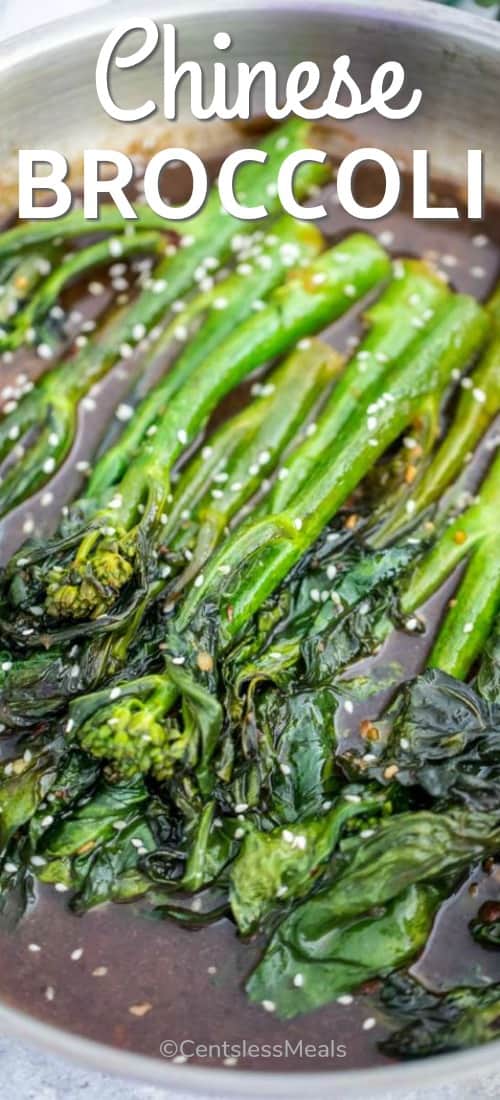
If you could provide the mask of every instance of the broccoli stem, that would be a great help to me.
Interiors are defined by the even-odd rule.
[[[174,585],[178,593],[198,572],[215,548],[228,524],[260,487],[262,478],[270,474],[293,435],[302,427],[313,405],[342,367],[344,361],[326,345],[319,341],[311,341],[310,346],[294,352],[266,381],[265,392],[219,429],[186,469],[177,487],[164,536],[166,544],[173,538],[173,546],[185,543],[183,527],[194,533],[194,546],[191,561]],[[210,480],[213,487],[207,490]]]
[[[95,513],[81,540],[76,556],[62,571],[51,571],[47,588],[47,610],[51,618],[87,618],[101,614],[114,603],[121,588],[130,581],[136,569],[141,570],[142,541],[147,538],[150,551],[157,544],[169,491],[169,475],[174,462],[193,440],[221,399],[253,370],[293,346],[298,339],[315,331],[344,312],[356,297],[360,297],[386,276],[389,266],[387,255],[376,241],[362,234],[355,234],[317,259],[311,266],[301,269],[271,295],[265,308],[248,319],[193,371],[187,383],[175,393],[155,435],[148,437],[139,454],[117,486],[112,501]]]
[[[253,245],[249,258],[227,277],[212,288],[194,297],[167,327],[152,350],[151,359],[156,360],[186,336],[194,321],[198,321],[198,329],[166,375],[141,402],[116,444],[107,450],[98,461],[88,483],[85,497],[99,499],[108,488],[120,480],[147,436],[157,430],[155,425],[168,411],[168,402],[191,375],[238,325],[247,319],[257,307],[262,308],[262,299],[281,281],[289,268],[303,265],[320,251],[324,241],[319,231],[285,216],[274,225],[268,241]]]
[[[250,222],[239,222],[226,215],[214,190],[202,216],[207,222],[207,233],[194,238],[186,237],[174,255],[167,255],[155,268],[149,286],[144,289],[130,309],[118,317],[102,340],[96,340],[73,358],[45,376],[0,425],[0,459],[10,452],[16,440],[30,428],[42,428],[41,435],[35,444],[6,475],[0,487],[0,516],[21,502],[30,493],[43,486],[68,453],[75,434],[77,402],[119,359],[126,347],[128,354],[164,316],[168,308],[192,285],[196,271],[208,257],[221,261],[229,254],[237,225],[240,234],[249,234],[254,224]],[[264,166],[248,165],[241,171],[239,182],[247,198],[275,183],[283,160],[297,146],[302,147],[309,131],[307,124],[292,122],[274,132],[261,143],[269,156]],[[297,174],[297,191],[303,194],[313,182],[324,175],[322,166],[312,165]],[[269,199],[268,208],[274,212],[280,208],[277,197]],[[49,439],[57,439],[57,444],[51,445]]]
[[[137,218],[126,223],[116,206],[104,203],[96,220],[86,219],[83,210],[73,211],[58,220],[55,228],[53,220],[28,222],[18,225],[0,235],[0,262],[27,249],[53,242],[54,236],[61,241],[76,239],[99,233],[123,233],[124,223],[134,230],[168,230],[200,239],[214,234],[213,245],[217,245],[217,235],[222,234],[226,240],[237,231],[248,233],[254,223],[227,216],[220,203],[217,191],[213,187],[201,212],[188,221],[167,219],[153,212],[148,206],[138,205],[135,209]],[[258,146],[269,154],[265,165],[248,163],[239,172],[235,190],[237,196],[251,206],[262,200],[262,194],[266,195],[266,204],[270,215],[279,209],[279,200],[272,185],[276,183],[280,166],[287,156],[309,145],[311,127],[309,123],[296,117],[273,130]],[[303,197],[313,185],[325,182],[329,174],[329,168],[312,162],[302,166],[296,174],[295,187],[297,195]]]
[[[3,280],[0,301],[0,350],[8,350],[9,331],[17,319],[19,308],[42,281],[46,272],[58,256],[58,250],[52,245],[47,245],[44,249],[22,256],[19,262],[14,265],[8,276]]]
[[[424,468],[421,478],[409,488],[385,522],[378,529],[371,544],[377,546],[385,545],[400,533],[416,515],[420,515],[440,498],[443,492],[458,476],[468,456],[474,449],[488,427],[500,410],[500,284],[486,306],[493,323],[491,338],[477,366],[467,378],[459,398],[453,420],[430,465]],[[411,500],[411,512],[407,506]]]
[[[85,273],[113,262],[113,255],[110,251],[110,240],[104,240],[81,250],[63,259],[52,271],[39,288],[31,297],[24,309],[16,316],[14,326],[0,342],[0,349],[14,350],[29,340],[33,345],[42,342],[55,351],[59,342],[57,326],[46,323],[51,309],[57,302],[64,289]],[[121,259],[126,259],[137,254],[159,254],[165,239],[160,233],[140,233],[113,238],[115,242],[119,242]]]
[[[454,370],[463,370],[482,346],[488,330],[488,317],[472,298],[456,294],[445,301],[437,310],[431,331],[422,333],[416,346],[411,347],[389,374],[369,388],[355,413],[347,422],[328,458],[319,468],[313,481],[296,494],[283,512],[245,524],[211,560],[202,583],[190,592],[181,610],[178,625],[181,630],[186,627],[204,600],[217,598],[221,603],[220,642],[227,645],[313,542],[323,528],[376,461],[414,418],[429,395],[445,388]],[[377,426],[368,427],[369,409],[377,403]]]
[[[333,375],[341,368],[342,360],[326,345],[314,339],[309,348],[294,353],[268,377],[264,392],[209,438],[201,454],[192,460],[178,484],[168,523],[162,533],[162,541],[169,549],[188,544],[193,548],[192,558],[183,575],[174,581],[176,594],[191,579],[219,540],[229,520],[255,492],[259,477],[272,469],[293,433],[306,422],[311,409],[329,385]],[[147,612],[166,586],[171,587],[172,564],[158,565],[157,576],[144,596],[123,621],[119,619],[111,636],[94,640],[80,654],[77,665],[66,665],[64,652],[44,654],[13,662],[3,677],[0,694],[3,722],[17,721],[21,706],[24,722],[28,714],[39,716],[41,707],[45,717],[53,710],[60,709],[65,700],[83,691],[95,690],[103,680],[122,669]],[[215,498],[207,487],[210,482],[220,487]],[[75,669],[76,675],[64,675],[65,667]],[[185,516],[186,508],[190,513],[189,523]],[[43,687],[43,702],[40,696],[41,683]],[[219,479],[223,469],[225,481]]]
[[[387,255],[373,238],[359,232],[323,254],[308,267],[293,273],[287,282],[272,292],[264,309],[247,319],[219,348],[194,370],[187,384],[175,393],[156,434],[145,443],[137,460],[119,483],[123,504],[119,517],[124,526],[129,527],[136,517],[136,512],[153,475],[166,485],[173,464],[186,446],[192,442],[210,414],[223,397],[257,367],[288,350],[299,340],[317,331],[340,316],[356,301],[386,277],[390,266]]]
[[[478,499],[446,529],[415,570],[412,580],[401,601],[404,614],[410,614],[422,605],[463,562],[467,562],[465,573],[434,644],[428,663],[460,679],[464,679],[483,648],[500,607],[500,546],[498,534],[498,504],[500,488],[500,455],[497,454],[480,490]]]
[[[99,234],[123,234],[124,228],[128,225],[132,231],[164,231],[181,226],[182,231],[182,223],[170,223],[152,211],[149,207],[144,205],[136,207],[137,217],[135,221],[126,222],[117,208],[112,204],[103,204],[98,219],[90,220],[85,217],[83,209],[75,210],[57,220],[40,220],[23,222],[4,232],[0,237],[0,262],[10,257],[22,254],[26,249],[36,249],[38,256],[40,247],[52,244],[55,238],[62,243]],[[191,222],[188,229],[191,233]]]
[[[384,378],[412,344],[418,340],[419,332],[429,324],[437,306],[449,296],[448,289],[426,264],[415,260],[397,261],[397,274],[383,294],[365,313],[365,322],[370,328],[337,384],[318,419],[314,434],[301,443],[287,460],[282,476],[264,502],[263,510],[269,513],[280,512],[314,474],[317,465],[327,458],[329,450],[334,447],[338,434],[357,407],[367,389]]]

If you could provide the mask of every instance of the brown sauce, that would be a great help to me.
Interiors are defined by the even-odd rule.
[[[227,919],[197,933],[146,918],[143,904],[108,905],[81,918],[70,913],[64,896],[47,887],[40,887],[37,904],[12,933],[0,931],[0,995],[5,1003],[58,1027],[119,1048],[159,1057],[161,1041],[190,1039],[206,1044],[257,1043],[343,1043],[346,1057],[306,1059],[297,1054],[278,1059],[242,1057],[237,1065],[257,1070],[343,1070],[387,1063],[376,1044],[385,1035],[382,1020],[366,1031],[362,1022],[375,1012],[369,994],[358,995],[350,1006],[334,1004],[303,1018],[284,1023],[247,1001],[242,985],[258,956],[261,944],[241,942]],[[409,214],[409,186],[405,190],[399,212],[377,223],[355,223],[334,203],[334,186],[326,188],[325,203],[331,212],[321,227],[331,242],[356,227],[375,232],[394,255],[430,256],[447,273],[454,288],[484,299],[492,289],[500,268],[500,218],[498,208],[490,208],[484,223],[413,222]],[[443,907],[429,943],[414,970],[429,985],[441,991],[458,983],[476,984],[487,977],[500,981],[500,955],[478,949],[467,932],[467,924],[483,900],[500,898],[500,866],[487,875],[479,868],[470,881],[478,885],[477,896],[466,885]],[[115,368],[98,387],[98,411],[81,409],[76,445],[70,460],[49,485],[54,500],[46,507],[41,492],[0,524],[0,554],[3,562],[24,539],[23,525],[32,518],[38,530],[48,531],[56,525],[60,507],[76,494],[83,480],[74,463],[91,455],[113,410],[128,390],[134,368],[130,361]],[[422,667],[438,615],[450,591],[440,592],[427,609],[428,629],[425,637],[398,635],[390,639],[378,661],[385,661],[396,655],[408,674]],[[343,351],[360,328],[359,310],[327,330],[328,339]],[[3,387],[13,384],[21,371],[34,376],[42,365],[35,357],[22,354],[2,370]],[[78,309],[87,319],[99,313],[104,303],[86,293],[78,298]],[[377,184],[369,173],[359,179],[360,194],[374,195]],[[246,396],[244,386],[223,406],[226,413]],[[225,1063],[215,1056],[202,1059],[202,1066]],[[175,198],[182,198],[183,182],[180,177],[175,183]],[[340,722],[344,737],[350,735],[344,715]],[[444,204],[447,187],[436,187]],[[373,699],[367,707],[373,716]],[[138,1006],[140,1015],[129,1010]]]

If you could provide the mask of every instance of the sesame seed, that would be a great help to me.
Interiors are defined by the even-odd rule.
[[[47,1001],[52,1002],[54,999],[55,995],[55,991],[54,987],[50,986],[48,986],[45,990],[45,994],[44,994]]]
[[[151,1011],[153,1006],[150,1002],[143,1002],[143,1003],[131,1005],[128,1010],[130,1014],[136,1017],[140,1018],[142,1017]]]
[[[54,497],[53,493],[51,491],[47,491],[41,495],[41,503],[42,507],[48,507],[53,503]]]
[[[61,893],[69,891],[67,885],[61,882],[59,882],[55,884],[55,891]]]
[[[88,285],[88,290],[91,296],[99,296],[104,293],[105,289],[104,285],[97,281],[91,281]]]
[[[201,573],[195,578],[194,585],[197,588],[203,587],[202,586],[204,582],[204,577],[203,573]]]
[[[30,943],[28,946],[28,950],[33,953],[37,953],[41,951],[41,946],[36,943]]]
[[[71,960],[76,961],[78,961],[83,955],[83,948],[78,948],[73,951],[72,951],[70,956]]]
[[[367,1017],[363,1022],[362,1026],[363,1030],[367,1031],[373,1029],[376,1025],[376,1020],[372,1017]]]
[[[354,709],[353,704],[351,700],[346,700],[344,704],[344,709],[345,709],[347,713],[352,714]]]
[[[126,422],[130,420],[133,415],[133,408],[129,405],[123,403],[118,406],[115,415],[117,419],[122,422]]]
[[[463,629],[463,633],[467,635],[473,632],[473,622],[469,622],[464,625]]]
[[[304,978],[302,974],[298,973],[294,976],[293,981],[293,985],[298,988],[301,988],[304,984]]]
[[[266,999],[261,1002],[263,1009],[268,1012],[274,1012],[276,1008],[276,1006],[274,1002]]]
[[[298,517],[294,519],[294,526],[296,530],[301,530],[303,525],[303,522],[301,518]]]
[[[188,441],[188,437],[187,433],[184,429],[180,429],[177,433],[177,438],[180,444],[182,445],[186,445]]]
[[[111,701],[113,701],[117,699],[121,696],[121,689],[118,687],[113,687],[110,692],[110,696],[109,697]]]
[[[337,1003],[341,1005],[347,1006],[353,1004],[353,996],[350,994],[343,994],[337,998]]]
[[[49,345],[45,343],[41,343],[36,349],[38,357],[45,360],[49,360],[53,358],[53,353],[52,349]]]

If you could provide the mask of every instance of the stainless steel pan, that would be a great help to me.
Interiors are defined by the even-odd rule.
[[[230,31],[235,45],[230,57],[251,63],[266,56],[283,73],[304,57],[315,60],[327,75],[333,59],[343,52],[352,55],[356,78],[366,86],[374,69],[381,61],[397,57],[405,66],[409,85],[423,88],[423,102],[415,117],[396,124],[368,116],[349,124],[348,143],[378,144],[406,160],[413,147],[429,148],[434,171],[459,181],[463,178],[466,148],[479,146],[485,151],[490,188],[500,190],[499,96],[500,92],[500,26],[442,9],[419,0],[249,0],[227,0],[227,5],[213,0],[144,0],[112,3],[11,40],[0,49],[0,153],[1,175],[6,185],[14,179],[14,156],[19,146],[56,148],[74,159],[85,146],[127,148],[133,138],[129,125],[111,123],[100,108],[95,91],[95,60],[107,30],[135,14],[148,15],[160,22],[174,21],[179,29],[182,54],[206,64],[213,60],[212,38],[217,29]],[[333,1095],[368,1097],[388,1089],[403,1089],[495,1070],[500,1044],[419,1063],[331,1074],[248,1073],[182,1066],[103,1045],[53,1027],[13,1007],[12,993],[0,1008],[0,1027],[61,1054],[103,1069],[187,1092],[211,1092],[233,1096],[261,1095],[292,1097]],[[140,102],[150,96],[161,99],[160,51],[136,72],[122,71],[114,86],[121,102]],[[79,980],[68,964],[68,980]]]

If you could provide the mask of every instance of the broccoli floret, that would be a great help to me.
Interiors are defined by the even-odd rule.
[[[136,539],[129,534],[121,537],[118,535],[101,539],[88,556],[80,556],[63,570],[55,570],[49,580],[46,592],[46,610],[49,616],[56,619],[77,619],[97,617],[113,606],[119,593],[131,579],[135,571],[136,547]]]
[[[160,781],[170,778],[176,765],[183,757],[187,746],[187,734],[183,732],[171,721],[159,721],[149,700],[145,702],[135,697],[130,697],[98,712],[97,717],[86,722],[79,732],[79,739],[83,748],[94,756],[112,761],[119,774],[125,779],[133,778],[139,774],[151,774]]]

